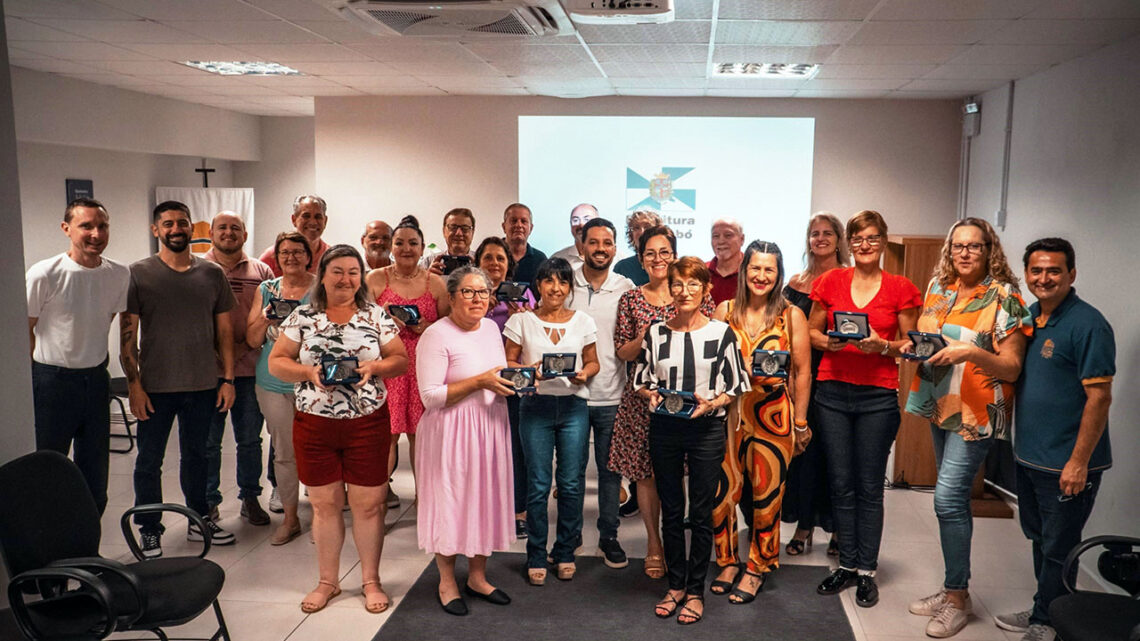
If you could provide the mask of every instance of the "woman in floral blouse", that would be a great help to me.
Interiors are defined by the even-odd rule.
[[[948,345],[921,364],[913,381],[905,411],[930,419],[938,477],[934,499],[945,566],[945,581],[941,590],[910,605],[910,613],[932,617],[926,628],[927,635],[940,638],[954,635],[966,625],[972,610],[968,592],[972,522],[969,500],[972,482],[994,439],[1008,439],[1013,408],[1013,382],[1020,375],[1031,317],[1017,290],[1018,279],[1011,270],[995,230],[984,220],[968,217],[955,223],[946,237],[940,263],[926,293],[923,310],[917,324],[918,331],[941,335]],[[912,344],[903,347],[904,357],[913,354],[917,347]]]
[[[344,537],[343,507],[346,497],[353,514],[353,534],[361,563],[365,608],[371,613],[383,612],[390,604],[379,580],[379,564],[383,535],[381,511],[387,488],[387,460],[391,434],[383,379],[402,375],[409,363],[395,323],[380,307],[371,301],[363,284],[364,263],[354,247],[338,244],[322,255],[310,304],[298,307],[280,326],[280,334],[268,361],[270,373],[285,382],[294,383],[296,411],[292,430],[299,480],[307,486],[314,512],[313,531],[318,553],[319,584],[300,604],[307,614],[324,608],[330,599],[339,594],[339,557]],[[357,359],[354,369],[336,374],[355,374],[355,382],[329,383],[328,370],[353,366],[346,358]]]

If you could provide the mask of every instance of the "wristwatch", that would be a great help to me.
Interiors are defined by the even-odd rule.
[[[880,355],[886,356],[887,355],[889,351],[891,346],[889,341],[885,341],[884,346],[880,352]]]
[[[229,384],[234,387],[236,381],[232,378],[222,378],[218,380],[220,380],[220,384]]]

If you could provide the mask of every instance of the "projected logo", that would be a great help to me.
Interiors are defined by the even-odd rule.
[[[690,167],[662,167],[659,172],[653,174],[648,178],[627,167],[627,210],[631,211],[646,207],[660,211],[676,211],[691,212],[696,209],[696,189],[684,188],[685,178],[696,168]]]

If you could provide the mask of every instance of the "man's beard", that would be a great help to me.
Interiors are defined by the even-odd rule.
[[[166,236],[159,237],[161,244],[170,250],[176,253],[179,253],[185,250],[189,244],[190,239],[188,235],[183,234],[173,238]]]

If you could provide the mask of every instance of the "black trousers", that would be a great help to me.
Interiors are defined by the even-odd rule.
[[[105,361],[99,366],[83,369],[72,369],[48,365],[32,361],[32,374],[35,420],[36,450],[53,450],[65,455],[74,448],[74,460],[84,477],[101,515],[106,506],[109,462],[110,400],[110,380]]]
[[[723,418],[703,417],[693,420],[651,414],[650,418],[649,450],[661,505],[663,542],[669,590],[684,590],[687,594],[703,595],[713,546],[712,512],[715,506],[718,475],[725,451],[725,427]],[[688,491],[691,536],[689,549],[686,555],[684,519],[685,515],[684,470],[687,459],[689,476]]]

